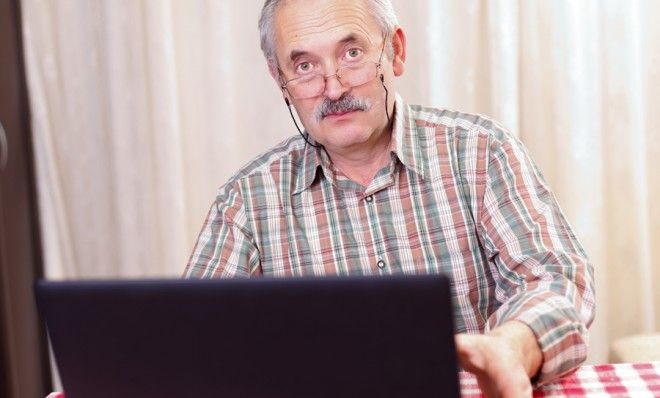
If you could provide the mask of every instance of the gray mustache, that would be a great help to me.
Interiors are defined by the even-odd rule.
[[[365,111],[371,108],[371,103],[368,101],[363,99],[359,99],[349,95],[345,95],[337,100],[330,100],[326,98],[322,102],[317,109],[315,113],[315,118],[319,121],[328,115],[336,113],[341,113],[353,111]]]

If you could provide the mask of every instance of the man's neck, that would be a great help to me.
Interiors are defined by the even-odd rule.
[[[369,185],[379,170],[386,166],[390,160],[390,146],[393,134],[392,129],[388,129],[375,137],[374,141],[365,143],[358,147],[335,151],[325,148],[334,165],[338,169],[351,180],[365,187]]]

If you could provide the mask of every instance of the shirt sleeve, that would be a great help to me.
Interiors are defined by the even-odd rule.
[[[187,265],[184,274],[184,278],[249,277],[260,273],[260,258],[258,249],[247,225],[247,218],[243,205],[243,201],[238,191],[227,187],[223,187],[211,207],[205,221]]]
[[[520,321],[529,326],[536,336],[543,354],[543,364],[536,382],[543,384],[573,370],[587,358],[588,328],[593,319],[595,305],[593,279],[593,267],[563,214],[554,196],[520,142],[506,133],[498,137],[491,135],[479,223],[480,235],[496,284],[495,296],[500,305],[488,320],[487,330],[492,329],[510,320]]]

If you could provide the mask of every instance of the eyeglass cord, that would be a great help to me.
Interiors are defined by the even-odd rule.
[[[316,145],[310,142],[308,138],[309,134],[310,133],[304,134],[301,130],[299,126],[296,121],[292,111],[290,101],[285,97],[284,99],[293,122],[297,129],[300,135],[302,136],[306,143],[315,148],[322,148],[322,145]],[[388,127],[391,123],[388,107],[388,96],[389,92],[384,83],[384,78],[383,74],[380,74],[379,79],[385,91],[385,109],[388,122]]]
[[[322,145],[316,145],[311,143],[308,139],[307,135],[302,132],[297,123],[293,114],[289,100],[285,97],[284,99],[291,117],[291,118],[299,133],[302,136],[306,143],[315,148],[322,148]]]

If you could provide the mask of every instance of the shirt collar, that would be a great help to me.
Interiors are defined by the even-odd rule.
[[[293,194],[299,194],[310,186],[316,178],[317,172],[321,165],[321,156],[325,151],[321,148],[317,148],[305,143],[305,146],[301,162],[298,168],[299,172],[296,181],[296,185]],[[313,143],[316,144],[312,137],[308,135],[308,140]]]
[[[423,156],[424,152],[420,146],[416,123],[409,105],[405,103],[401,96],[397,93],[395,98],[393,130],[393,138],[389,147],[403,165],[424,178]],[[321,148],[316,148],[310,145],[306,145],[300,166],[295,188],[293,193],[297,194],[310,187],[315,180],[320,168],[325,173],[332,173],[332,167],[327,153]],[[315,143],[309,135],[310,142]]]
[[[424,149],[426,143],[421,140],[418,131],[418,126],[412,111],[409,105],[405,102],[397,92],[395,99],[393,138],[391,144],[391,150],[397,157],[402,164],[423,178],[425,177],[424,162]]]

